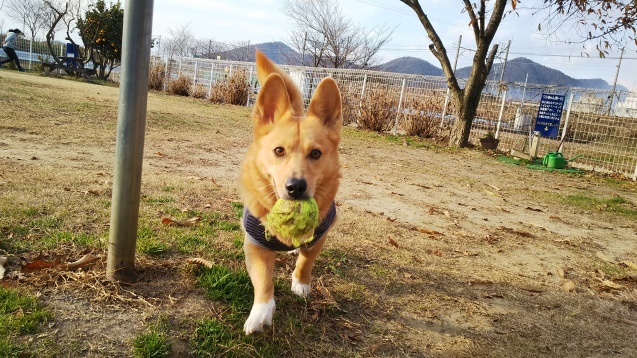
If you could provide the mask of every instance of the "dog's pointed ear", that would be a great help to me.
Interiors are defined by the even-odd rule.
[[[340,131],[342,124],[342,106],[340,93],[336,83],[332,78],[328,77],[320,82],[312,98],[307,112],[309,117],[311,115],[319,118],[325,126]]]
[[[258,82],[262,85],[264,84],[270,74],[279,72],[277,66],[260,51],[256,49],[256,69]]]
[[[285,84],[294,114],[302,117],[304,105],[302,96],[293,80],[279,67],[261,52],[256,49],[256,70],[258,82],[263,86],[269,75],[275,73],[280,75]]]
[[[284,82],[280,75],[273,73],[267,77],[261,87],[254,109],[254,122],[255,128],[272,123],[291,109],[290,101],[286,87]]]

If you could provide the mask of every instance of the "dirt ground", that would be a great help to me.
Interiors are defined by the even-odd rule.
[[[326,245],[329,255],[339,256],[344,278],[333,273],[330,260],[318,261],[315,276],[345,313],[331,326],[342,339],[338,356],[542,357],[637,357],[637,186],[634,182],[590,174],[573,175],[534,170],[498,161],[495,155],[478,150],[455,150],[419,142],[399,140],[346,128],[340,149],[344,175],[337,199],[340,218]],[[0,71],[0,160],[0,196],[5,214],[10,200],[20,201],[16,193],[19,182],[36,175],[42,198],[85,194],[92,189],[107,199],[112,177],[118,92],[116,88]],[[250,137],[249,110],[240,107],[214,106],[200,101],[154,93],[150,95],[145,151],[143,185],[170,184],[184,187],[183,206],[223,205],[238,200],[235,188],[240,164]],[[195,287],[182,262],[167,259],[160,265],[146,265],[144,260],[139,261],[140,279],[130,290],[130,304],[100,300],[26,279],[20,284],[40,293],[42,302],[54,312],[55,318],[34,341],[66,343],[55,355],[71,356],[73,344],[86,356],[130,356],[130,340],[146,326],[148,318],[166,310],[182,318],[184,337],[174,338],[173,356],[188,356],[187,319],[216,314],[214,306]],[[107,226],[107,221],[94,222],[89,211],[85,217],[78,213],[78,225]],[[103,291],[123,289],[98,277],[91,281]],[[236,117],[236,122],[223,124],[216,113],[220,108]],[[7,222],[0,221],[2,240],[11,240]],[[56,286],[63,286],[81,272],[57,280]],[[89,106],[100,106],[103,117],[96,118]],[[620,197],[621,212],[608,200]],[[0,255],[17,258],[17,254],[0,251]],[[311,295],[321,297],[321,291],[315,287]],[[201,187],[201,178],[206,178],[207,187]],[[101,262],[94,270],[104,270]],[[28,200],[38,200],[38,193]]]

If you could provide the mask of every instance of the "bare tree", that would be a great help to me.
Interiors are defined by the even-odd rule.
[[[542,0],[542,6],[534,8],[543,10],[544,14],[539,25],[540,33],[544,34],[548,40],[555,42],[580,43],[585,46],[590,42],[596,42],[596,48],[600,57],[604,57],[614,45],[625,46],[626,39],[637,42],[637,1],[605,0]],[[566,26],[570,30],[574,29],[569,36],[558,32]]]
[[[212,39],[196,39],[193,48],[193,53],[195,57],[211,59],[215,59],[230,48],[227,43],[217,41],[211,38]]]
[[[449,145],[463,147],[467,146],[472,122],[477,110],[481,95],[498,49],[497,43],[488,51],[500,24],[506,13],[506,7],[510,4],[512,12],[516,10],[518,0],[483,0],[477,1],[463,0],[463,12],[469,17],[469,26],[473,33],[476,46],[469,77],[464,88],[461,88],[454,73],[444,44],[425,11],[418,0],[399,0],[414,11],[426,31],[430,42],[429,49],[440,63],[451,94],[451,100],[455,105],[456,120],[451,131]],[[637,21],[637,2],[633,0],[624,1],[618,0],[542,0],[542,6],[549,11],[543,23],[551,22],[561,27],[565,24],[588,30],[580,34],[580,39],[584,42],[592,40],[601,40],[600,54],[610,46],[613,36],[626,37],[626,32],[634,34],[630,38],[634,40]]]
[[[66,40],[72,43],[74,47],[79,48],[73,40],[71,34],[75,27],[75,23],[76,21],[86,9],[88,2],[80,0],[62,1],[48,0],[44,0],[44,3],[50,8],[49,18],[49,29],[46,35],[47,45],[52,56],[55,62],[60,66],[64,66],[64,60],[60,58],[57,52],[53,47],[55,32],[61,29],[65,30],[66,34]],[[76,60],[83,66],[86,60],[81,54],[78,54],[80,58]],[[67,71],[68,75],[73,73]]]
[[[36,37],[37,33],[41,30],[46,30],[48,23],[48,19],[49,9],[43,0],[6,0],[6,10],[9,16],[22,22],[26,27],[25,31],[29,31],[32,39]]]
[[[224,53],[227,60],[248,62],[251,61],[255,61],[255,53],[254,48],[250,46],[250,41],[235,41],[227,45],[227,49]]]
[[[463,147],[467,146],[472,122],[477,110],[481,95],[498,49],[497,43],[489,52],[489,48],[504,15],[506,6],[510,0],[496,0],[488,5],[489,0],[480,0],[479,4],[473,3],[469,0],[463,0],[464,10],[469,18],[477,49],[474,54],[470,75],[464,88],[461,88],[455,75],[445,47],[442,40],[433,26],[418,0],[399,0],[411,8],[417,15],[432,42],[429,46],[430,51],[440,63],[448,85],[455,108],[456,120],[452,128],[449,145]]]
[[[371,31],[356,25],[342,13],[336,0],[284,0],[282,12],[294,22],[293,28],[288,29],[289,44],[301,54],[303,63],[317,67],[321,66],[338,68],[343,67],[367,67],[372,63],[379,50],[388,42],[394,30],[385,25]]]
[[[189,28],[189,23],[180,27],[174,28],[169,28],[167,31],[169,35],[162,39],[163,41],[162,47],[169,58],[180,57],[186,57],[191,56],[196,53],[197,41],[193,34]]]

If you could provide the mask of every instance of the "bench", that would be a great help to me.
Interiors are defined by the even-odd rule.
[[[80,67],[76,67],[61,65],[57,63],[43,62],[42,67],[47,69],[45,75],[49,74],[56,69],[59,69],[68,72],[73,73],[77,76],[82,76],[88,79],[89,76],[93,76],[97,74],[97,72],[95,69],[91,69]],[[66,58],[61,58],[64,59]]]

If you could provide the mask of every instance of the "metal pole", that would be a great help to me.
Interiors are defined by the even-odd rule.
[[[613,102],[616,89],[616,86],[620,69],[622,61],[624,50],[624,48],[621,49],[620,55],[616,73],[613,84],[612,91],[610,95],[610,99],[608,111],[607,115],[611,115],[610,114],[612,108],[612,104]]]
[[[197,82],[198,62],[199,61],[195,60],[194,71],[193,80],[193,84],[194,86]]]
[[[509,51],[511,43],[511,40],[509,40],[508,43],[507,49],[506,49],[504,61],[501,72],[499,82],[502,83],[504,74],[506,68]]]
[[[395,135],[397,132],[398,124],[398,120],[401,114],[404,92],[406,84],[406,79],[403,79],[402,84],[402,86],[397,111],[397,115],[396,115],[394,127],[392,133]]]
[[[498,120],[496,129],[495,138],[498,139],[499,137],[499,132],[501,125],[501,123],[503,116],[505,105],[507,94],[507,90],[505,89],[503,93],[501,106]]]
[[[112,200],[107,266],[107,276],[118,281],[130,282],[133,278],[135,259],[135,250],[138,221],[146,115],[153,8],[154,0],[136,0],[125,3],[118,118]]]
[[[361,101],[363,100],[365,93],[367,81],[367,74],[364,74],[363,82],[362,86],[361,97]]]
[[[252,92],[252,82],[253,68],[251,65],[248,79],[249,87],[250,89],[247,97],[246,106],[248,107],[250,104],[250,95]]]
[[[215,65],[215,64],[214,61],[211,65],[210,79],[209,86],[209,91],[208,96],[210,99],[212,88],[214,75]]]
[[[304,66],[305,64],[304,65],[305,50],[307,38],[307,32],[305,32],[304,37],[303,47],[301,57],[301,64],[299,65]]]
[[[166,57],[166,61],[164,71],[163,92],[167,90],[167,85],[170,78],[170,75],[168,71],[169,69],[169,61],[171,61],[171,60],[167,55]]]
[[[32,37],[29,41],[29,58],[28,69],[30,70],[32,69],[32,65],[33,49],[33,39]]]
[[[568,106],[563,129],[561,138],[561,142],[558,151],[560,154],[563,150],[564,143],[568,128],[569,120],[571,112],[572,105],[574,97],[574,93],[572,92],[571,92]]]
[[[442,127],[444,123],[444,120],[446,116],[447,107],[449,102],[450,90],[451,89],[447,88],[446,93],[444,105],[442,114],[440,126]],[[454,59],[454,64],[453,68],[454,74],[455,74],[461,46],[462,36],[461,34],[459,37],[455,60]]]

